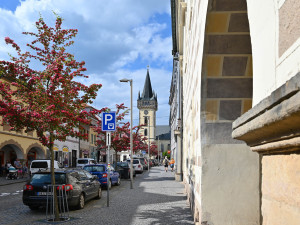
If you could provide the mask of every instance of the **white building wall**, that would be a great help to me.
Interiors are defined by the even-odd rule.
[[[198,219],[201,208],[201,195],[202,197],[201,188],[202,184],[201,182],[202,170],[201,163],[202,165],[201,142],[201,112],[200,108],[201,100],[201,80],[202,62],[203,54],[204,34],[206,18],[205,18],[207,7],[207,1],[195,1],[187,1],[187,9],[184,29],[183,60],[183,105],[183,152],[184,150],[183,161],[184,179],[187,189],[187,193],[192,202],[192,209],[197,221]]]
[[[69,165],[70,165],[72,159],[71,158],[72,150],[76,150],[76,156],[78,159],[79,155],[79,146],[78,139],[77,139],[73,137],[67,137],[67,140],[64,142],[56,140],[53,145],[57,147],[59,152],[62,152],[59,157],[58,160],[62,165],[65,157],[67,157]],[[68,152],[64,152],[63,149],[65,146],[68,150]],[[68,154],[71,153],[70,155]]]
[[[288,26],[294,24],[287,24],[290,22],[299,23],[299,10],[297,14],[298,1],[290,0],[247,0],[250,31],[252,46],[253,68],[253,105],[255,105],[263,99],[271,94],[271,92],[275,90],[300,71],[300,65],[299,61],[300,55],[300,37],[281,55],[279,50],[281,44],[280,40],[281,36],[280,31],[280,26]],[[286,12],[283,11],[284,15],[280,18],[280,11],[285,9],[282,8],[288,4],[296,9],[291,8]],[[291,19],[287,16],[291,13]]]

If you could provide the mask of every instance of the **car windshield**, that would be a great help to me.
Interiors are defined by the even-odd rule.
[[[104,166],[85,166],[84,169],[85,170],[89,172],[104,172],[105,170]]]
[[[51,184],[51,174],[49,173],[45,173],[39,174],[41,173],[37,173],[32,175],[31,182],[29,183],[34,184]],[[65,184],[66,182],[66,174],[64,173],[56,173],[55,176],[55,183],[58,184]]]
[[[141,163],[141,164],[145,165],[145,161],[143,157],[142,159],[139,159]]]
[[[31,167],[32,168],[48,168],[48,163],[46,161],[42,161],[40,162],[32,162]]]
[[[128,163],[126,162],[118,162],[117,165],[121,167],[128,167]]]
[[[133,164],[139,164],[139,160],[138,159],[134,159],[133,162]]]
[[[78,160],[78,164],[88,164],[88,160],[82,159],[84,160]]]

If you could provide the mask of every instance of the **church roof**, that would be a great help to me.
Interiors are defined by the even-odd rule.
[[[139,100],[141,99],[148,100],[157,99],[156,95],[152,88],[149,72],[149,69],[147,69],[147,73],[146,77],[143,91],[141,97],[139,93]]]
[[[161,134],[156,136],[155,139],[156,140],[171,140],[171,132],[170,131],[167,133]]]

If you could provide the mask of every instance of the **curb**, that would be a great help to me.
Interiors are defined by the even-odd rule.
[[[28,181],[26,180],[15,180],[14,182],[0,183],[0,186],[4,186],[17,183],[22,183]]]

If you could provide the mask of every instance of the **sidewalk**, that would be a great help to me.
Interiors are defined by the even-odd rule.
[[[90,210],[89,211],[81,210],[76,216],[79,220],[70,221],[65,224],[72,224],[76,225],[80,223],[85,224],[124,225],[181,225],[194,224],[190,208],[188,204],[186,195],[184,193],[184,188],[182,182],[176,182],[174,176],[174,172],[165,172],[163,166],[151,168],[150,173],[146,170],[142,175],[138,175],[134,181],[134,189],[129,189],[129,180],[126,184],[125,180],[118,188],[123,189],[114,195],[113,192],[110,198],[110,207],[106,207],[106,193],[104,193],[99,205],[95,205],[96,211]]]
[[[191,211],[187,201],[186,195],[184,193],[184,188],[182,182],[175,182],[174,172],[171,172],[169,167],[168,173],[164,171],[164,167],[161,166],[152,168],[148,177],[144,179],[140,182],[139,187],[140,194],[144,196],[145,200],[145,204],[139,205],[133,218],[131,224],[137,225],[140,224],[174,224],[194,224],[193,219],[191,215]]]
[[[24,182],[25,183],[28,178],[27,177],[11,180],[9,179],[8,181],[5,176],[1,177],[0,178],[0,186],[3,186],[8,185],[14,183],[20,183]]]

